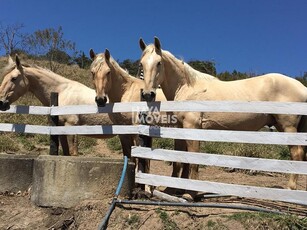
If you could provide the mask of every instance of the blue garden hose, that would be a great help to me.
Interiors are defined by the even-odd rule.
[[[101,223],[99,224],[98,229],[99,230],[103,230],[107,229],[108,222],[111,215],[115,207],[117,200],[117,198],[121,190],[124,180],[126,173],[128,162],[128,157],[126,156],[124,156],[124,163],[122,172],[121,177],[118,184],[115,194],[115,195],[112,200],[111,205],[109,209]]]
[[[144,201],[123,200],[119,200],[117,199],[121,189],[126,173],[128,161],[128,157],[124,156],[124,164],[122,172],[121,177],[116,190],[115,195],[113,198],[109,209],[101,223],[99,225],[98,230],[103,230],[107,229],[108,222],[111,215],[117,203],[118,204],[125,204],[146,205],[167,206],[171,206],[194,207],[199,207],[216,208],[237,209],[242,210],[246,210],[260,212],[264,212],[278,214],[283,214],[283,212],[276,210],[272,210],[258,207],[242,205],[220,204],[212,203],[208,204],[204,203],[182,203],[166,202]],[[220,197],[222,195],[216,195]]]
[[[124,164],[120,180],[117,187],[115,194],[116,199],[117,198],[119,194],[122,187],[122,183],[123,184],[127,169],[128,161],[128,160],[127,156],[124,156]]]

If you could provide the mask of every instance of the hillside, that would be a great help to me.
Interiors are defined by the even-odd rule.
[[[0,152],[13,153],[28,153],[35,154],[48,153],[49,149],[49,136],[45,135],[22,134],[6,133],[0,133]],[[90,87],[92,86],[89,70],[79,68],[76,64],[71,66],[57,63],[57,69],[56,73],[61,75],[69,79],[73,80],[78,81]],[[21,123],[25,124],[48,125],[48,119],[44,116],[27,115],[5,114],[0,114],[0,123]],[[82,155],[93,151],[94,146],[98,144],[96,139],[84,137],[79,137],[79,150]],[[42,105],[32,94],[28,93],[12,104],[21,105]],[[22,56],[20,56],[21,61],[29,64],[33,64],[37,65],[41,67],[48,68],[49,61],[28,59]],[[3,68],[7,65],[7,57],[0,57],[0,65],[1,73]],[[2,73],[0,81],[2,82]]]

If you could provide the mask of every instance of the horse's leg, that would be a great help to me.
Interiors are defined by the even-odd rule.
[[[182,174],[182,178],[186,178],[196,180],[200,179],[199,178],[199,165],[195,164],[184,164],[184,166]],[[187,150],[190,152],[199,152],[200,146],[200,142],[198,141],[188,140],[187,142],[186,140],[187,146]],[[182,197],[190,201],[193,201],[197,193],[197,191],[194,191],[186,190],[186,193]]]
[[[80,136],[76,135],[73,135],[73,144],[74,148],[73,151],[73,155],[76,156],[78,155],[78,137]]]
[[[174,162],[172,163],[173,169],[171,176],[174,177],[180,177],[180,173],[183,166],[183,164],[179,162]],[[186,145],[186,141],[184,140],[175,139],[174,144],[174,149],[177,150],[181,151],[185,151],[187,150]],[[175,188],[168,187],[163,191],[169,194],[175,194],[177,191],[177,189]],[[179,190],[178,191],[179,193]]]
[[[290,153],[291,157],[291,160],[298,161],[304,161],[305,159],[305,155],[304,148],[301,146],[289,146]],[[289,182],[288,183],[287,188],[290,189],[295,190],[297,189],[297,185],[298,175],[296,174],[290,174]],[[280,128],[280,126],[277,126],[276,128],[285,132],[297,132],[297,128],[293,126],[288,125],[288,126]]]
[[[72,157],[73,156],[77,155],[77,143],[78,145],[76,138],[74,138],[78,135],[68,135],[67,138],[69,149],[69,153]]]
[[[199,122],[199,118],[201,117],[201,113],[191,113],[189,112],[184,115],[185,119],[183,121],[183,127],[186,128],[195,129],[199,129],[201,128],[201,124]],[[199,177],[198,170],[199,172],[199,165],[193,164],[184,164],[182,174],[182,178],[185,178],[197,180]],[[199,152],[200,148],[200,141],[188,140],[186,141],[187,151],[190,152]],[[192,191],[186,190],[186,193],[182,196],[186,199],[190,201],[193,201],[197,193],[196,191]]]
[[[302,146],[289,146],[291,156],[291,160],[300,161],[304,161],[305,159],[305,154],[304,150]],[[297,184],[298,176],[297,174],[290,174],[289,182],[288,183],[287,188],[294,190],[298,189],[297,188]]]
[[[132,135],[119,135],[120,142],[122,147],[123,155],[129,157],[127,158],[131,158],[131,151],[132,141],[133,143],[131,136]]]
[[[184,140],[175,139],[174,148],[176,150],[183,151],[187,151],[186,141]],[[173,171],[171,176],[174,177],[178,177],[180,176],[180,172],[182,167],[182,163],[177,162],[173,162]]]
[[[65,156],[69,156],[70,155],[69,151],[69,147],[67,139],[67,136],[65,135],[60,135],[59,137],[63,152],[64,157]]]

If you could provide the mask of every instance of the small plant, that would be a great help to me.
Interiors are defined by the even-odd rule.
[[[139,217],[138,215],[134,214],[133,215],[129,215],[127,223],[129,224],[127,225],[131,225],[136,224],[138,223],[140,218]]]
[[[78,136],[78,148],[79,152],[90,153],[95,145],[97,144],[97,139],[92,138],[83,136]]]
[[[167,213],[163,210],[161,210],[160,208],[156,210],[156,213],[159,214],[160,219],[161,219],[164,225],[164,229],[167,230],[172,230],[179,229],[176,223],[170,219],[170,218]]]
[[[307,218],[299,218],[298,216],[292,215],[283,215],[264,213],[237,213],[227,217],[230,219],[238,221],[242,223],[247,229],[251,228],[256,225],[260,227],[260,229],[287,229],[292,230],[307,229]]]
[[[120,141],[118,137],[116,137],[118,136],[107,139],[107,146],[110,150],[115,151],[121,151],[122,149]]]
[[[155,148],[166,149],[170,149],[170,150],[174,149],[174,141],[172,139],[160,138],[155,138],[153,139],[153,143],[152,147]]]
[[[18,143],[15,138],[11,136],[13,135],[3,134],[1,134],[0,137],[0,152],[17,152],[19,149]]]
[[[211,220],[210,219],[207,223],[207,227],[209,228],[213,228],[216,224],[217,223]]]

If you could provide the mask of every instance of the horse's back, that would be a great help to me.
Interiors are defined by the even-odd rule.
[[[88,105],[94,105],[95,103],[95,98],[96,94],[94,90],[78,82],[76,82],[72,81],[72,82],[59,92],[59,105],[83,105],[81,104]]]
[[[307,99],[307,88],[300,82],[295,79],[286,76],[281,74],[273,73],[267,74],[247,79],[232,81],[213,81],[208,84],[206,88],[203,92],[199,94],[195,93],[189,96],[189,99],[196,98],[201,99],[201,97],[206,98],[206,100],[229,100],[252,101],[270,101],[293,102],[305,102]]]

